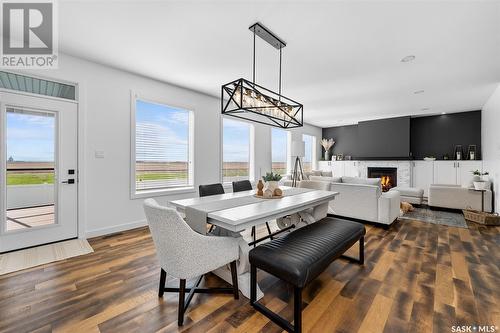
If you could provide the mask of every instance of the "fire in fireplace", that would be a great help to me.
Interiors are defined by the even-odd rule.
[[[381,178],[381,183],[383,193],[384,192],[388,191],[392,188],[397,186],[397,168],[393,167],[368,167],[367,172],[368,173],[367,178]]]

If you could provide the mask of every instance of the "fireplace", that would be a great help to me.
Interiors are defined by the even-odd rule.
[[[382,191],[384,192],[388,191],[392,188],[397,186],[397,168],[393,167],[368,167],[367,170],[368,175],[366,176],[369,178],[381,178]]]

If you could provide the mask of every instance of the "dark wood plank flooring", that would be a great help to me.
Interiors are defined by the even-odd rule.
[[[304,330],[310,332],[451,332],[451,325],[500,325],[500,313],[499,228],[471,225],[469,230],[409,221],[399,221],[389,230],[367,226],[366,249],[366,264],[362,267],[340,259],[335,262],[316,280],[307,287],[304,293]],[[229,295],[196,295],[187,313],[184,327],[179,328],[176,323],[177,295],[168,293],[162,300],[157,297],[159,270],[152,241],[147,227],[91,240],[95,253],[7,275],[0,276],[0,332],[7,332],[169,332],[281,332],[279,328],[250,307],[245,297],[235,300]],[[270,308],[288,318],[292,317],[291,296],[294,292],[277,279],[266,274],[259,274],[260,284],[265,292],[264,302]],[[226,284],[217,277],[208,274],[205,283],[211,286]],[[353,248],[351,255],[357,254]]]

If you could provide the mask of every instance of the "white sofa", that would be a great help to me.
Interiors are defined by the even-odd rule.
[[[400,195],[398,191],[382,192],[380,184],[380,179],[375,178],[341,177],[341,182],[332,182],[330,186],[331,191],[339,192],[339,195],[334,200],[330,202],[330,212],[336,215],[352,218],[388,225],[392,224],[400,215]]]
[[[334,200],[330,202],[328,212],[335,215],[388,225],[392,224],[400,215],[400,194],[396,191],[392,191],[383,193],[381,189],[380,178],[337,177],[318,176],[310,175],[308,180],[326,182],[330,183],[330,191],[340,192]],[[292,183],[285,182],[286,186]]]
[[[453,209],[466,209],[481,210],[481,192],[472,190],[472,189],[463,187],[459,185],[448,185],[432,184],[429,189],[428,205],[432,207],[437,207]],[[492,208],[492,190],[487,190],[484,194],[484,210],[487,212],[491,212]]]

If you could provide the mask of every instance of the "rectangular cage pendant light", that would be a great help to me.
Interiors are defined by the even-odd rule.
[[[228,83],[222,86],[221,93],[221,108],[222,114],[263,124],[287,129],[299,127],[303,127],[303,105],[281,94],[281,49],[287,45],[259,22],[249,28],[253,33],[254,37],[253,68],[253,81],[251,81],[241,78]],[[263,87],[255,83],[255,38],[257,35],[274,47],[279,50],[280,59],[279,72],[279,93]]]
[[[281,128],[293,128],[303,126],[303,106],[301,104],[242,78],[222,86],[222,114],[231,116]]]

